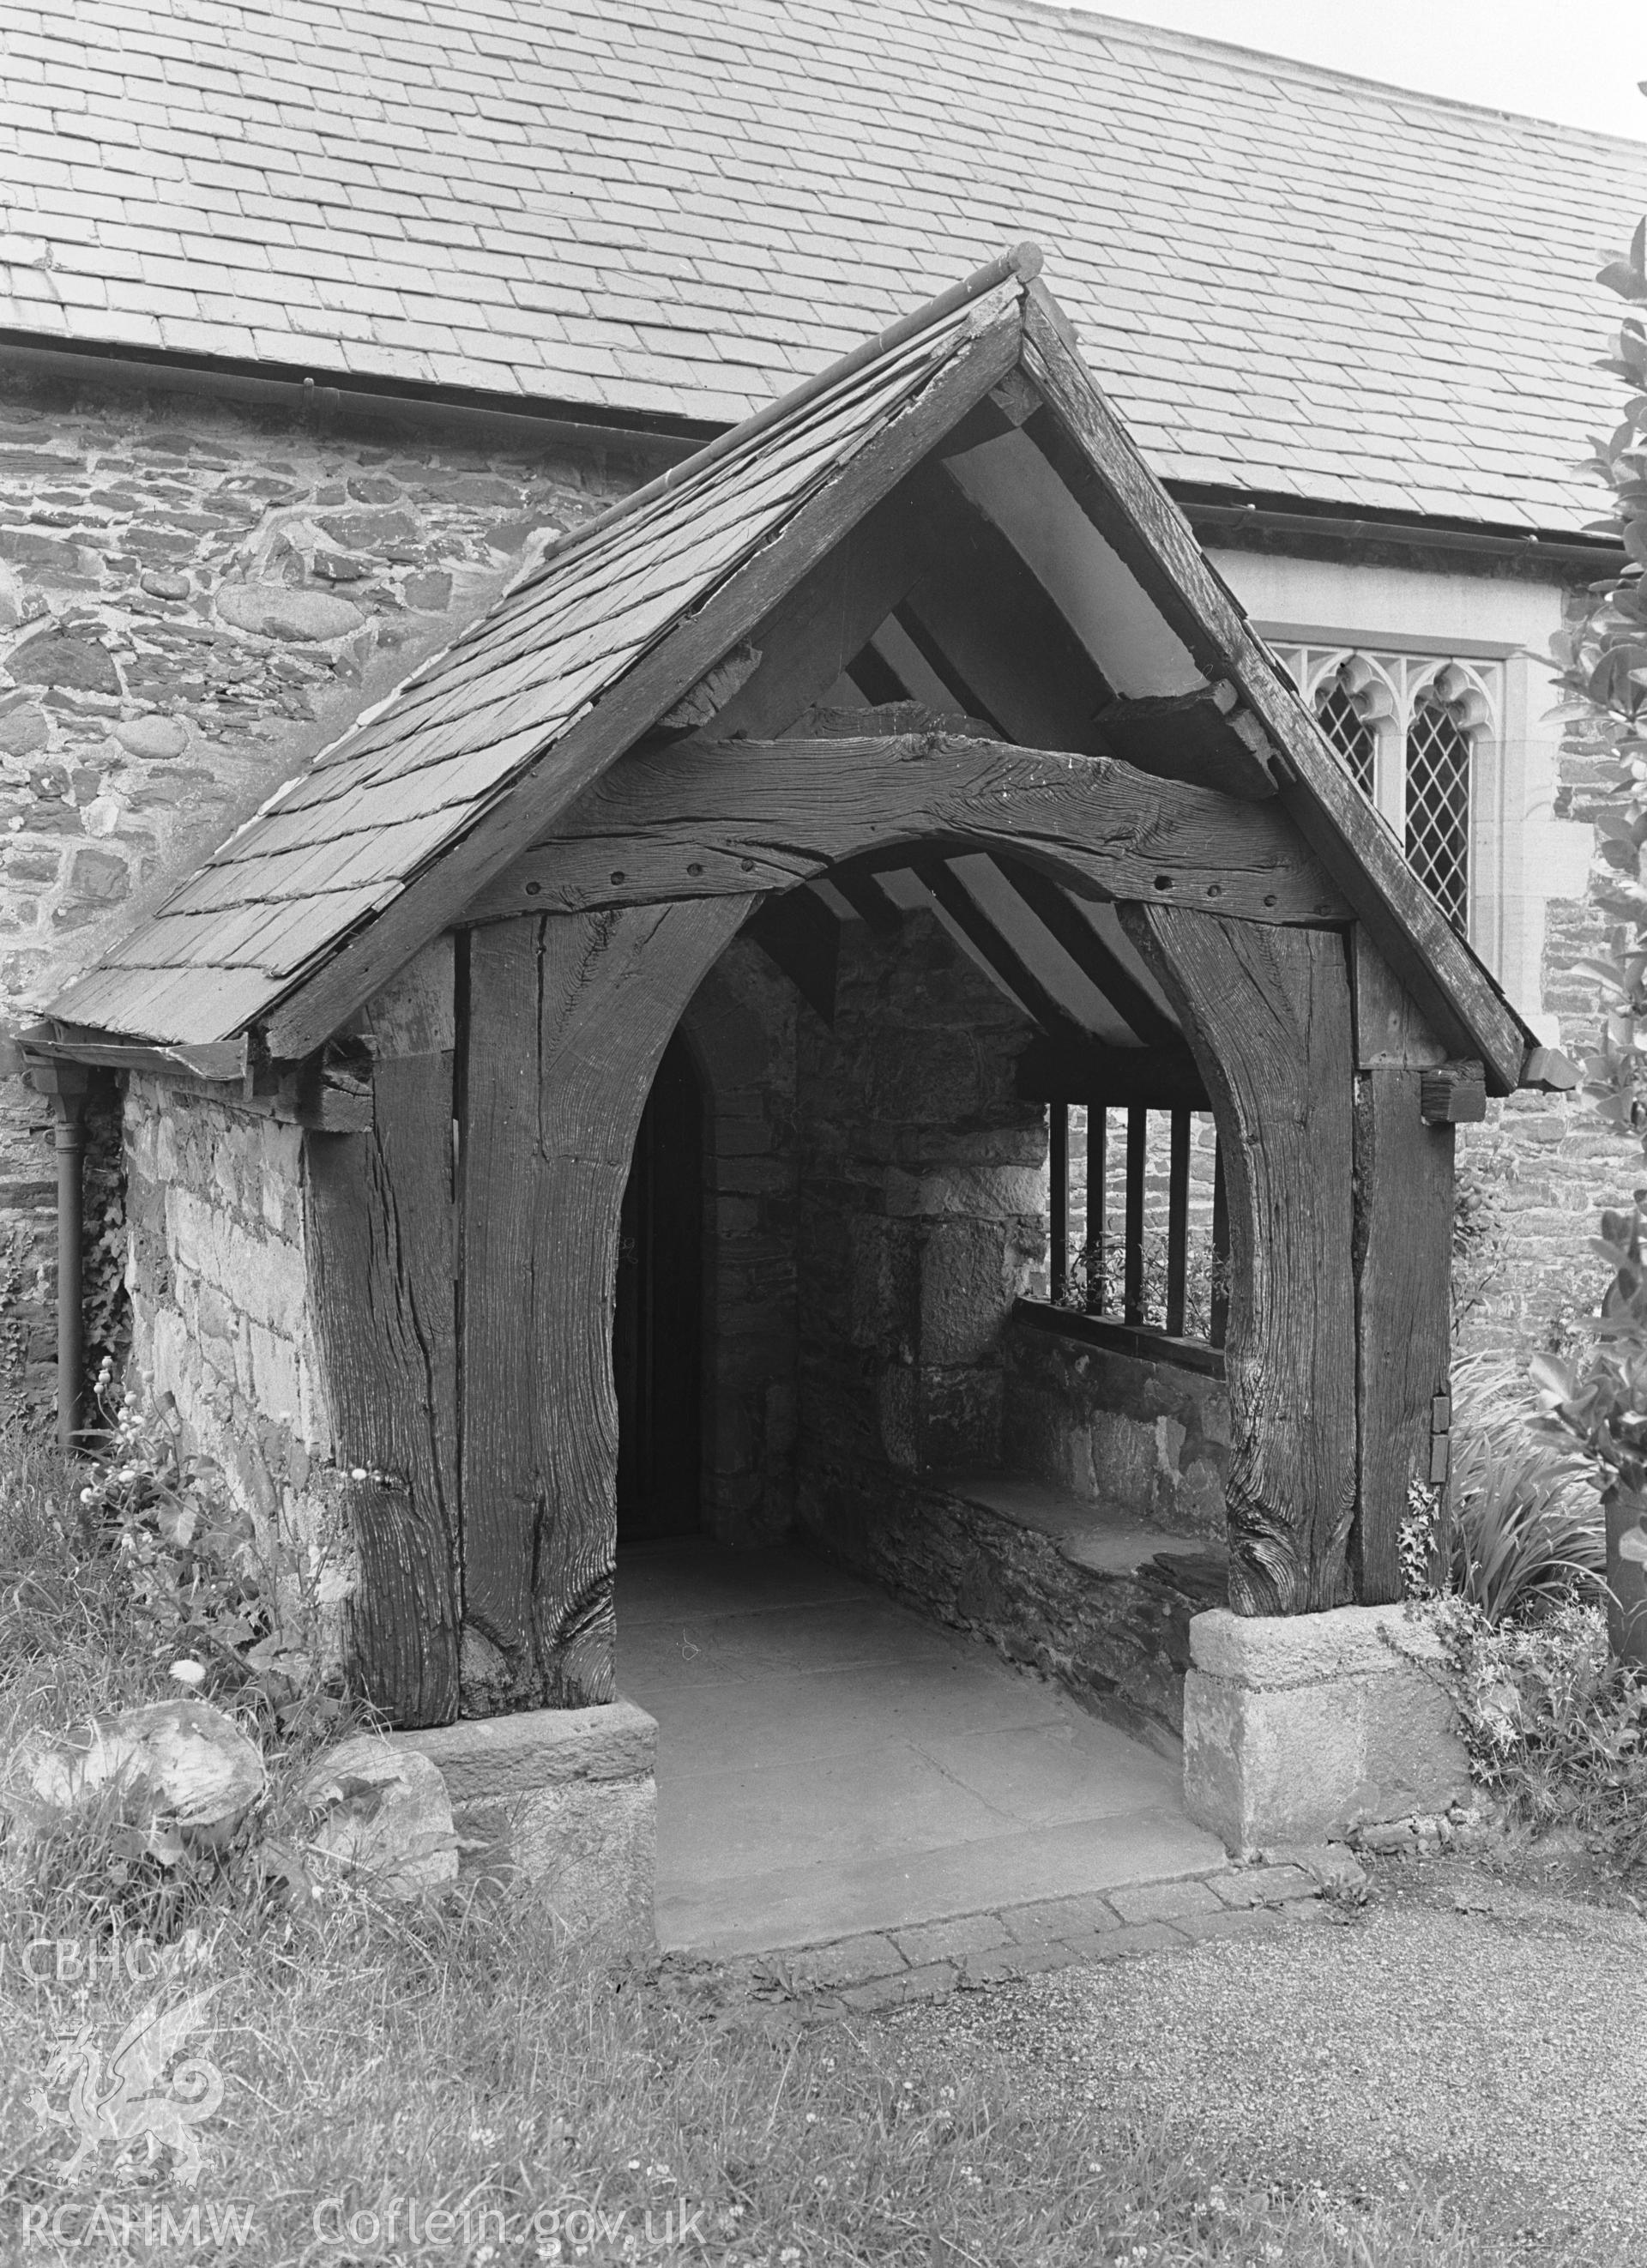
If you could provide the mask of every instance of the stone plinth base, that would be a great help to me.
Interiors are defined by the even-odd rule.
[[[629,1702],[576,1710],[543,1710],[474,1719],[391,1736],[434,1761],[445,1780],[460,1838],[461,1874],[524,1879],[536,1887],[568,1929],[628,1948],[647,1948],[656,1941],[653,1906],[656,1866],[655,1719]]]
[[[1191,1663],[1184,1693],[1185,1792],[1189,1815],[1241,1857],[1269,1845],[1338,1839],[1361,1825],[1445,1810],[1471,1793],[1467,1756],[1439,1674],[1440,1649],[1432,1633],[1394,1605],[1280,1617],[1241,1617],[1222,1608],[1194,1616],[1189,1625]]]

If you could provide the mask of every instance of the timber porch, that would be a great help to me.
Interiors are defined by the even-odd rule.
[[[1518,1086],[1565,1079],[1422,885],[1141,460],[1022,247],[550,549],[501,601],[293,779],[57,1005],[31,1045],[66,1120],[89,1066],[130,1073],[138,1122],[158,1082],[228,1151],[248,1124],[269,1127],[262,1215],[300,1222],[300,1358],[290,1383],[256,1367],[230,1457],[261,1517],[305,1537],[349,1528],[346,1654],[352,1680],[398,1726],[608,1708],[619,1690],[613,1581],[620,1528],[754,1550],[808,1538],[845,1568],[1037,1668],[1158,1745],[1176,1738],[1197,1630],[1207,1643],[1190,1764],[1242,1770],[1245,1697],[1295,1690],[1275,1625],[1327,1638],[1398,1596],[1400,1531],[1416,1496],[1444,1520],[1453,1127]],[[165,1224],[135,1254],[140,1359],[157,1389],[187,1311]],[[1145,1536],[1123,1567],[1084,1563],[1055,1521],[1024,1519],[1024,1489],[1049,1490]],[[1329,1822],[1373,1784],[1359,1764],[1315,1808]],[[1325,1751],[1302,1738],[1288,1771],[1307,1782]]]

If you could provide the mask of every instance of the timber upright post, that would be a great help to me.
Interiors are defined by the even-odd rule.
[[[1358,932],[1261,927],[1165,906],[1131,905],[1121,917],[1179,1011],[1215,1108],[1229,1197],[1232,1283],[1226,1359],[1233,1438],[1230,1480],[1231,1607],[1194,1617],[1185,1698],[1185,1798],[1192,1815],[1240,1852],[1342,1834],[1358,1823],[1441,1810],[1468,1790],[1467,1763],[1437,1676],[1437,1644],[1397,1606],[1400,1537],[1412,1480],[1430,1476],[1434,1415],[1445,1392],[1452,1159],[1451,1130],[1424,1123],[1422,1027]]]
[[[700,981],[742,924],[755,901],[747,895],[587,913],[530,917],[486,924],[470,932],[462,1128],[461,1494],[467,1710],[585,1708],[612,1701],[618,1429],[610,1346],[621,1205],[641,1114],[665,1048]]]

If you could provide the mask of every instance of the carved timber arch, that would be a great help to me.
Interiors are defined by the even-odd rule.
[[[1219,1128],[1229,1207],[1232,1274],[1225,1362],[1233,1432],[1228,1491],[1232,1604],[1246,1614],[1296,1613],[1345,1604],[1351,1595],[1348,1546],[1357,1502],[1356,1293],[1352,1264],[1354,1052],[1349,981],[1343,937],[1333,931],[1266,928],[1170,907],[1126,906],[1121,921],[1173,1003],[1202,1072]]]
[[[463,1322],[460,1342],[461,1480],[466,1709],[597,1704],[612,1698],[617,1416],[611,1366],[612,1314],[621,1197],[639,1119],[662,1053],[702,977],[742,924],[754,902],[749,896],[584,915],[540,917],[484,926],[470,941],[464,1090]]]

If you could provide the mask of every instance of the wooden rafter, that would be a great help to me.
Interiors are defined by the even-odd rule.
[[[1182,1046],[1182,1038],[1172,1020],[1050,877],[1014,859],[1002,858],[996,864],[1026,906],[1147,1048]]]
[[[912,870],[936,902],[987,963],[992,972],[1043,1032],[1056,1035],[1070,1033],[1074,1027],[1067,1011],[967,889],[963,880],[944,859],[927,858],[915,861]]]

